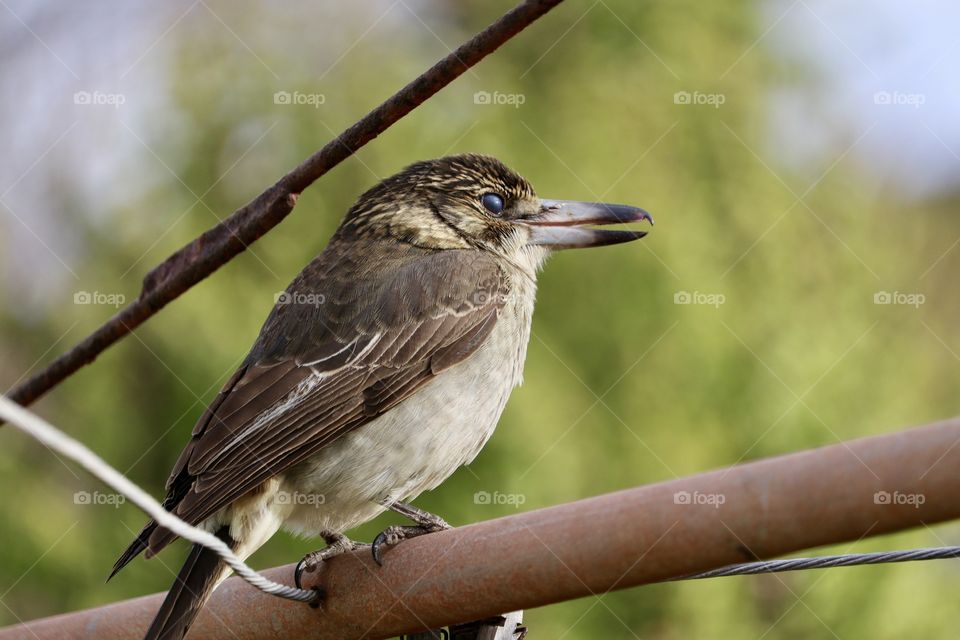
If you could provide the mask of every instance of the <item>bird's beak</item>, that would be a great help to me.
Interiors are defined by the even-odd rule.
[[[642,209],[626,205],[558,200],[541,200],[541,209],[537,214],[524,218],[522,222],[530,227],[530,233],[526,244],[542,246],[552,249],[559,249],[600,246],[628,242],[644,237],[647,231],[611,230],[590,228],[585,225],[600,225],[629,223],[645,220],[653,224],[653,219],[649,213]]]

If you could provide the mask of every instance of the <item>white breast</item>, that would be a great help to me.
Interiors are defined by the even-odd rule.
[[[521,277],[514,284],[514,293],[507,302],[490,336],[472,356],[443,372],[409,399],[373,421],[349,433],[285,475],[285,491],[318,496],[302,506],[295,503],[284,527],[292,531],[314,537],[321,530],[342,531],[374,517],[384,509],[378,504],[382,499],[411,500],[422,492],[436,487],[462,465],[472,461],[492,434],[513,388],[520,383],[529,337],[535,290],[532,280]]]

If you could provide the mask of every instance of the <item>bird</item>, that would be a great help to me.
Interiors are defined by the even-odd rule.
[[[531,328],[538,273],[549,255],[563,249],[617,244],[645,237],[645,230],[596,228],[604,225],[654,220],[645,210],[633,206],[539,198],[527,180],[491,155],[464,154],[417,162],[370,188],[352,205],[323,251],[279,294],[249,354],[199,418],[166,483],[164,509],[220,538],[243,560],[282,528],[297,535],[323,538],[327,547],[307,554],[298,566],[296,578],[336,555],[362,547],[343,533],[391,509],[414,523],[387,527],[370,545],[374,560],[381,565],[383,550],[408,538],[449,528],[442,518],[409,504],[422,492],[436,488],[458,468],[471,462],[492,435],[513,388],[520,384]],[[146,640],[183,639],[207,598],[231,572],[215,552],[195,544],[145,635]],[[177,537],[151,520],[115,562],[110,578],[141,553],[152,558]]]

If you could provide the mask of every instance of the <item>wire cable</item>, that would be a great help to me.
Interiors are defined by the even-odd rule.
[[[163,508],[161,504],[83,444],[60,431],[38,416],[5,397],[0,395],[0,418],[42,443],[54,451],[76,462],[93,475],[124,496],[155,520],[158,525],[191,542],[202,545],[216,552],[235,573],[256,588],[271,595],[302,602],[315,603],[320,597],[319,591],[294,588],[271,581],[248,566],[222,540],[211,533],[190,525]]]
[[[762,561],[736,564],[702,572],[672,578],[666,581],[690,580],[741,575],[748,575],[814,569],[930,560],[960,558],[960,546],[939,547],[867,553],[834,555]]]

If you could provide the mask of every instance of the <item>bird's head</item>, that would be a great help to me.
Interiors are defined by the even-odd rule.
[[[493,157],[476,154],[464,154],[415,163],[367,191],[348,212],[339,233],[343,235],[388,238],[430,249],[474,249],[492,252],[511,260],[538,267],[551,251],[566,248],[601,246],[631,241],[647,235],[645,231],[596,229],[591,226],[653,220],[646,211],[632,206],[599,203],[541,199],[527,180]]]

